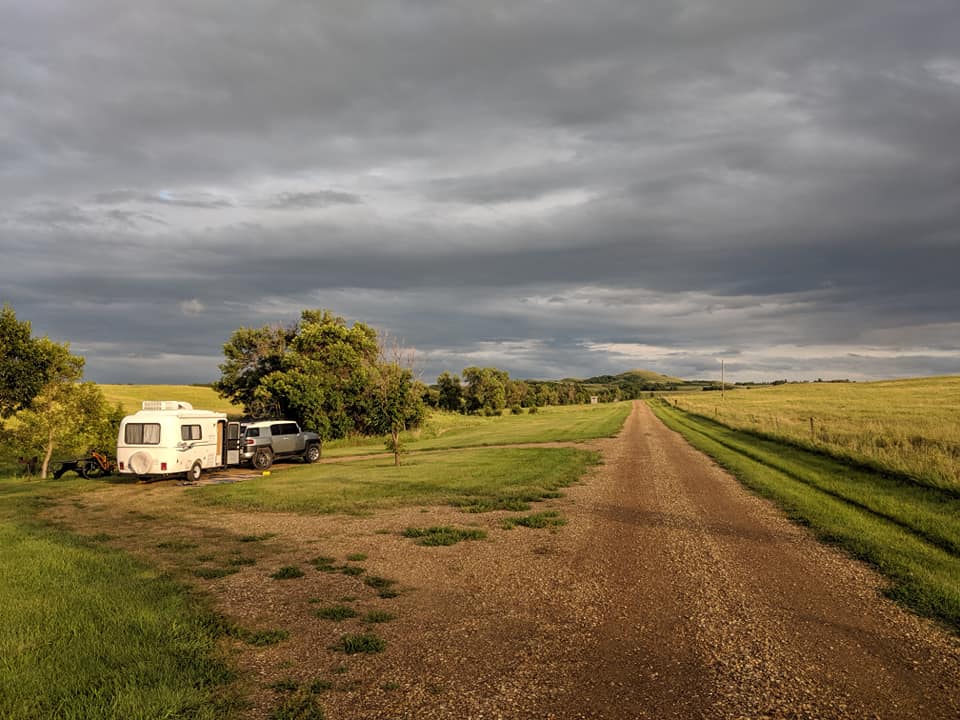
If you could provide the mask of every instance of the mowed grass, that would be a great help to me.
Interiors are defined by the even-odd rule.
[[[869,562],[892,581],[889,595],[918,612],[941,620],[960,632],[960,498],[946,491],[922,486],[814,452],[730,428],[700,416],[688,414],[661,402],[651,402],[652,409],[668,426],[684,435],[692,445],[713,457],[750,488],[780,505],[793,518],[809,526],[821,539],[839,545],[854,556]]]
[[[719,393],[695,393],[674,398],[681,408],[715,420],[734,428],[753,432],[910,477],[922,484],[960,492],[960,377],[936,377],[868,383],[806,383],[729,391],[722,402]]]
[[[60,481],[54,486],[4,478],[0,480],[0,602],[4,612],[0,630],[0,718],[57,718],[81,720],[143,718],[220,718],[231,712],[223,686],[233,678],[216,647],[221,625],[197,598],[164,576],[128,555],[35,522],[32,517],[58,493],[75,493],[96,486],[88,481]]]
[[[177,400],[189,402],[194,408],[226,413],[239,418],[243,413],[242,407],[234,405],[228,400],[221,398],[211,387],[188,385],[146,385],[98,384],[111,406],[119,402],[128,415],[141,410],[143,400]]]
[[[498,417],[469,416],[456,413],[434,411],[430,412],[422,428],[405,434],[406,448],[411,451],[437,450],[511,444],[583,441],[615,435],[621,428],[632,407],[630,401],[596,405],[562,406],[539,408],[536,414],[524,413],[520,415],[505,414]],[[364,438],[325,442],[323,453],[326,458],[358,454],[384,452],[383,440],[378,438]]]
[[[599,458],[597,453],[571,448],[532,449],[513,449],[497,448],[411,455],[399,468],[386,460],[363,460],[340,464],[293,466],[268,477],[247,480],[242,483],[203,486],[189,490],[190,497],[202,504],[249,510],[306,513],[362,513],[381,508],[409,505],[451,504],[470,508],[480,506],[491,508],[516,505],[556,496],[560,489],[578,480]]]

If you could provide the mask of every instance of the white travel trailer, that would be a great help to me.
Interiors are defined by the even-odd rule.
[[[239,464],[239,423],[228,421],[224,413],[195,409],[185,401],[143,401],[141,411],[124,418],[120,427],[117,445],[117,457],[118,469],[121,474],[132,474],[141,479],[160,478],[183,473],[191,482],[199,479],[203,470]]]

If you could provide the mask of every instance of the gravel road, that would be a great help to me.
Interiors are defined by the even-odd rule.
[[[897,718],[911,719],[960,718],[960,644],[955,637],[882,598],[883,581],[874,572],[816,541],[661,424],[643,403],[638,403],[619,437],[601,444],[606,463],[588,483],[570,490],[564,511],[571,523],[558,534],[546,536],[517,528],[486,546],[449,548],[441,560],[434,549],[417,549],[411,556],[432,554],[428,566],[411,559],[409,571],[436,588],[431,602],[422,609],[420,641],[410,643],[394,673],[409,685],[431,684],[435,692],[376,701],[359,708],[339,707],[351,717],[468,718]],[[457,583],[443,582],[455,563]]]

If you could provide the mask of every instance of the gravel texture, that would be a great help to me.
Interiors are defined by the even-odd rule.
[[[182,495],[190,490],[168,482],[147,486],[117,486],[49,510],[50,516],[83,533],[114,533],[113,544],[157,560],[156,542],[173,537],[202,544],[198,552],[254,552],[257,561],[222,579],[189,580],[208,594],[216,606],[246,627],[286,629],[290,639],[263,649],[228,640],[226,648],[242,671],[241,685],[250,702],[242,717],[266,718],[283,696],[266,686],[289,677],[305,687],[317,679],[333,686],[316,697],[330,720],[429,718],[659,718],[960,718],[960,643],[955,636],[883,599],[883,580],[869,569],[818,543],[665,427],[639,402],[618,438],[581,445],[601,450],[605,463],[558,499],[538,506],[561,511],[569,523],[557,530],[501,529],[502,512],[473,515],[442,507],[394,509],[363,517],[241,513],[192,506]],[[444,524],[482,527],[489,538],[445,547],[421,547],[399,535],[404,527]],[[398,597],[382,598],[358,576],[316,570],[306,561],[323,554],[342,564],[351,553],[363,553],[365,573],[395,580]],[[387,640],[384,653],[345,655],[330,648],[344,633],[373,632]],[[316,618],[315,609],[342,601],[359,611],[360,617],[339,622]],[[306,570],[304,578],[272,581],[268,575],[291,563]],[[392,622],[366,625],[362,618],[373,609],[396,615]],[[161,562],[183,575],[186,558],[161,555]],[[276,536],[258,543],[238,543],[238,536],[276,532]]]

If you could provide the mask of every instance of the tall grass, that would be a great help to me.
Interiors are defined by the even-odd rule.
[[[810,526],[820,538],[839,545],[855,556],[869,562],[893,581],[890,595],[920,613],[939,619],[960,631],[960,501],[934,488],[922,487],[863,468],[853,468],[839,460],[814,452],[732,429],[700,416],[687,414],[665,403],[651,402],[652,409],[668,426],[681,433],[696,447],[711,456],[754,491],[777,502],[792,517]]]
[[[0,629],[0,717],[13,719],[58,718],[73,720],[147,718],[221,718],[230,711],[222,686],[232,678],[216,647],[219,624],[189,592],[131,557],[31,520],[36,510],[50,500],[48,486],[0,478],[0,606],[4,611]],[[85,484],[79,481],[67,490],[79,491]]]
[[[690,394],[673,398],[678,407],[735,428],[778,439],[909,477],[922,484],[960,492],[960,377],[942,377],[868,383],[808,383],[728,391],[724,400],[715,392]]]

